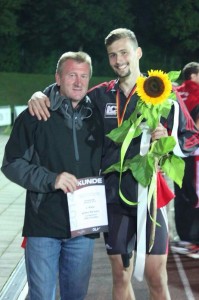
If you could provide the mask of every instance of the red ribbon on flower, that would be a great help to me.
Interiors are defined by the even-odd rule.
[[[22,242],[21,247],[25,249],[26,245],[27,239],[28,238],[24,237]]]
[[[169,187],[166,181],[162,175],[161,172],[158,172],[157,175],[157,208],[160,208],[168,204],[175,196],[175,195],[171,189]]]

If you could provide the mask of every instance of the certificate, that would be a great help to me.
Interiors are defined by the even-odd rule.
[[[89,177],[85,178],[78,179],[78,185],[77,189],[72,193],[67,193],[70,223],[71,237],[74,237],[92,233],[104,232],[108,231],[108,224],[107,211],[105,189],[104,181],[103,177]]]

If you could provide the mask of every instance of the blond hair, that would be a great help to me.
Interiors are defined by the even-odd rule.
[[[70,52],[66,52],[63,54],[62,55],[58,61],[56,69],[56,74],[57,72],[60,76],[62,72],[62,69],[63,63],[69,59],[71,59],[77,62],[82,63],[87,63],[89,65],[90,69],[90,78],[92,75],[92,61],[90,56],[86,53],[82,51],[75,52],[69,51]]]

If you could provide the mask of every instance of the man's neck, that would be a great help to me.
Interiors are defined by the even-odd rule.
[[[120,78],[119,81],[119,85],[122,90],[124,93],[126,97],[128,97],[130,93],[134,86],[135,86],[136,82],[137,79],[140,74],[139,72],[139,74],[135,76],[134,74],[134,76],[132,75],[124,78]]]

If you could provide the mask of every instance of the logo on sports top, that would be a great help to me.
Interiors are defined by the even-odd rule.
[[[101,227],[96,227],[92,228],[92,231],[95,232],[99,231]]]
[[[116,118],[117,116],[116,104],[111,103],[107,103],[105,109],[105,113],[104,117],[107,118]]]

